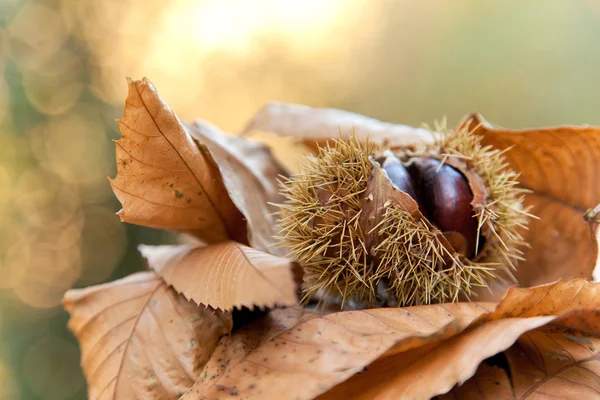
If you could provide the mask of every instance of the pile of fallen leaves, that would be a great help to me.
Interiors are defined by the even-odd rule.
[[[514,131],[492,127],[477,114],[463,120],[489,145],[505,150],[509,165],[519,173],[522,186],[532,191],[525,201],[539,217],[524,234],[530,245],[516,273],[519,288],[493,284],[491,293],[482,291],[475,301],[410,307],[338,311],[311,309],[299,305],[297,294],[302,271],[295,261],[287,259],[272,237],[277,236],[273,204],[282,202],[276,177],[288,175],[287,165],[292,141],[282,139],[270,148],[247,138],[256,131],[288,136],[308,151],[351,129],[358,137],[396,145],[411,145],[427,138],[429,131],[396,125],[337,110],[278,104],[268,105],[251,120],[241,136],[229,136],[204,121],[186,123],[179,120],[147,80],[130,82],[124,117],[119,122],[123,138],[116,142],[118,173],[111,186],[124,207],[118,214],[125,222],[180,232],[196,239],[195,245],[140,247],[150,269],[108,284],[67,292],[63,303],[71,315],[69,326],[79,340],[90,399],[306,399],[491,398],[600,398],[600,285],[588,282],[593,274],[597,257],[595,213],[583,214],[600,200],[600,130],[588,127],[567,127]]]

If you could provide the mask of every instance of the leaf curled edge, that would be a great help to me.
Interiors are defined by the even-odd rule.
[[[434,138],[428,130],[409,126],[384,122],[354,113],[337,109],[327,108],[314,108],[304,105],[280,103],[273,102],[266,105],[254,115],[242,131],[242,135],[255,131],[280,134],[302,140],[306,145],[314,150],[317,145],[322,146],[326,144],[328,140],[338,138],[340,133],[345,134],[352,132],[358,138],[364,141],[368,137],[371,142],[378,144],[386,143],[389,147],[410,146],[424,142],[431,142]]]
[[[224,242],[203,247],[194,247],[186,245],[176,246],[140,246],[141,253],[147,260],[149,265],[165,282],[187,298],[200,304],[223,310],[230,310],[236,307],[272,307],[276,305],[293,306],[297,304],[297,285],[294,278],[295,261],[271,255],[235,242]]]
[[[199,372],[210,358],[221,336],[228,334],[232,327],[231,314],[219,312],[190,303],[171,289],[153,272],[141,272],[117,281],[84,289],[69,290],[66,294],[62,303],[70,314],[69,327],[79,341],[82,353],[82,365],[88,384],[88,395],[90,399],[128,399],[133,398],[156,399],[176,399],[192,387],[197,380]]]
[[[273,310],[265,318],[222,339],[202,374],[200,379],[182,399],[212,399],[227,394],[249,399],[311,399],[362,370],[367,365],[386,352],[401,352],[457,334],[474,321],[490,311],[475,303],[464,303],[400,308],[387,308],[320,314],[296,308]]]
[[[478,114],[474,113],[466,117],[459,126],[470,130],[475,134],[482,137],[482,143],[500,150],[508,150],[503,154],[511,168],[520,175],[519,179],[521,186],[534,192],[525,197],[525,206],[532,206],[532,213],[541,218],[530,221],[528,231],[524,232],[524,237],[531,247],[524,250],[524,261],[520,263],[515,275],[521,286],[531,286],[562,279],[588,278],[592,275],[598,252],[589,228],[583,216],[587,209],[595,206],[600,198],[600,186],[597,181],[600,171],[600,128],[585,126],[565,126],[516,130],[501,128],[491,124]]]
[[[326,399],[345,399],[350,393],[353,399],[367,399],[428,398],[445,393],[457,384],[464,382],[474,374],[479,364],[485,359],[511,347],[522,335],[540,328],[571,313],[581,310],[600,309],[600,284],[593,284],[582,279],[566,282],[557,282],[533,288],[511,288],[504,299],[489,315],[484,316],[462,333],[445,341],[380,358],[368,367],[366,372],[355,376],[334,388],[321,398]],[[433,381],[428,377],[437,377]]]
[[[203,152],[174,113],[160,97],[151,82],[146,79],[135,81],[128,79],[129,90],[123,118],[118,121],[123,136],[116,142],[117,175],[111,182],[112,189],[124,208],[118,213],[122,221],[155,228],[166,229],[192,234],[209,243],[231,239],[246,243],[245,222],[241,213],[232,202],[224,185],[217,166],[208,152]]]
[[[249,243],[256,249],[278,255],[284,255],[285,250],[276,245],[273,237],[277,234],[274,214],[277,209],[268,203],[281,203],[284,199],[279,192],[277,181],[279,176],[285,176],[286,172],[276,160],[270,150],[262,144],[242,137],[227,136],[216,127],[204,121],[198,120],[191,124],[185,124],[190,134],[200,145],[205,147],[217,164],[225,186],[232,201],[247,220]]]
[[[506,399],[543,398],[549,397],[567,399],[595,398],[600,396],[600,321],[598,308],[569,311],[547,325],[522,335],[517,342],[502,354],[505,360],[504,369],[489,366],[483,363],[472,378],[463,385],[456,387],[442,399],[484,398],[491,399],[501,398]],[[485,384],[485,394],[480,390]],[[502,384],[488,384],[501,381]]]

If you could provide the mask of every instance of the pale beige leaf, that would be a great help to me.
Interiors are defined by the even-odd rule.
[[[279,247],[275,245],[273,238],[276,234],[274,213],[278,210],[268,203],[281,203],[284,199],[279,193],[277,180],[278,176],[287,174],[275,159],[267,147],[259,143],[240,137],[226,136],[216,127],[204,121],[198,121],[186,125],[192,137],[209,151],[218,166],[226,188],[231,199],[247,220],[249,241],[252,247],[277,255],[284,255],[285,251]]]
[[[532,213],[538,216],[540,220],[531,220],[525,236],[531,247],[525,250],[525,261],[521,263],[515,274],[521,286],[531,286],[560,279],[587,278],[591,277],[596,259],[597,249],[587,222],[582,219],[587,209],[596,206],[600,198],[600,186],[598,182],[600,171],[600,129],[595,127],[574,127],[565,126],[548,128],[513,130],[493,126],[478,114],[471,114],[460,124],[481,136],[484,144],[499,149],[510,149],[505,156],[512,169],[521,174],[519,180],[522,186],[535,192],[526,197],[526,206],[533,206]]]
[[[155,88],[147,79],[137,81],[128,80],[129,88],[123,119],[119,120],[122,136],[116,143],[117,175],[111,182],[113,190],[123,207],[119,214],[122,221],[155,228],[167,229],[192,234],[207,242],[215,242],[231,239],[246,242],[245,223],[241,214],[230,199],[218,169],[211,157],[189,134],[185,127],[169,107],[160,98]]]
[[[82,365],[88,384],[88,395],[90,399],[176,399],[189,389],[197,380],[200,372],[211,356],[221,336],[229,333],[232,325],[231,316],[195,305],[177,294],[152,272],[144,272],[107,284],[67,292],[64,299],[64,306],[71,315],[69,327],[79,341],[82,353]]]
[[[151,268],[178,292],[197,303],[224,310],[230,310],[236,307],[271,307],[277,305],[291,306],[297,304],[297,285],[294,279],[293,269],[295,264],[292,260],[271,255],[235,242],[224,242],[205,247],[179,246],[140,246],[140,250]]]
[[[368,366],[366,372],[355,376],[328,392],[323,399],[345,399],[351,394],[353,399],[429,398],[449,391],[455,384],[464,382],[474,374],[479,364],[485,359],[509,348],[521,335],[547,324],[560,315],[578,310],[600,307],[600,285],[590,283],[584,280],[577,280],[564,283],[560,282],[529,289],[512,288],[493,313],[481,319],[478,324],[459,335],[442,342],[381,358]],[[436,379],[430,380],[433,375]]]
[[[242,134],[248,133],[253,131],[268,132],[302,139],[307,146],[314,149],[317,144],[322,146],[330,139],[339,137],[340,133],[346,135],[353,131],[360,140],[368,137],[371,142],[379,144],[387,143],[390,147],[414,145],[421,142],[431,142],[433,138],[430,132],[425,129],[409,127],[409,126],[384,122],[368,117],[342,110],[327,108],[313,108],[304,105],[280,103],[269,103],[256,113],[244,128]]]
[[[223,397],[239,396],[246,399],[311,399],[362,370],[368,364],[386,352],[394,353],[401,352],[457,334],[488,311],[476,303],[467,304],[454,304],[339,312],[332,314],[318,314],[291,308],[271,311],[268,316],[222,339],[197,383],[184,399],[212,399]]]

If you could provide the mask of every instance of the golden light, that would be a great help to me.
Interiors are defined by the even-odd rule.
[[[106,183],[106,176],[110,166],[109,152],[103,123],[97,111],[91,107],[84,104],[80,104],[68,113],[55,117],[49,118],[40,124],[29,134],[33,152],[43,168],[56,174],[65,181],[74,184],[89,184],[101,181]]]
[[[32,168],[22,173],[17,182],[12,198],[13,206],[27,223],[35,227],[51,228],[63,226],[71,220],[79,210],[79,197],[76,189],[63,183],[55,176],[39,168]]]
[[[173,7],[166,17],[164,28],[176,36],[190,35],[200,52],[211,52],[215,50],[224,50],[247,54],[256,49],[254,45],[257,38],[288,43],[290,38],[302,39],[306,48],[307,42],[319,37],[327,31],[340,15],[348,13],[352,2],[337,0],[324,1],[320,0],[258,0],[254,1],[236,0],[231,1],[215,0],[187,2],[180,6]]]
[[[23,76],[22,81],[26,96],[29,100],[42,114],[55,115],[63,113],[73,106],[79,98],[84,88],[83,79],[84,66],[80,58],[70,51],[64,50],[60,50],[51,56],[46,60],[37,68],[23,71]]]
[[[10,35],[10,53],[13,59],[19,63],[23,68],[36,68],[59,49],[68,38],[68,31],[65,26],[61,15],[55,10],[42,4],[35,2],[27,2],[13,19],[8,27],[8,31]]]

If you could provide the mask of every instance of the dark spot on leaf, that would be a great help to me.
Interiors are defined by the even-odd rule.
[[[183,193],[180,191],[176,189],[175,190],[175,196],[176,198],[180,198],[183,197]]]

